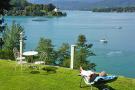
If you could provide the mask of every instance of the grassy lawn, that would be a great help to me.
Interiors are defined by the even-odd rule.
[[[79,72],[76,70],[72,70],[64,68],[58,68],[56,73],[48,73],[42,70],[38,70],[41,72],[36,74],[31,74],[29,69],[25,68],[21,71],[20,67],[17,67],[15,71],[15,62],[11,61],[8,61],[0,60],[0,90],[90,90],[90,87],[86,87],[82,88],[79,87],[80,79],[82,79],[78,76],[77,76]],[[135,90],[135,79],[127,78],[120,76],[117,81],[107,84],[112,87],[116,90]],[[93,88],[93,90],[98,90],[97,88]]]

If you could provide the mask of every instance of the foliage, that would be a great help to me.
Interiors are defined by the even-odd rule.
[[[63,43],[59,49],[57,53],[58,55],[58,56],[57,60],[59,64],[57,65],[68,67],[69,65],[68,59],[70,62],[69,58],[70,60],[70,47],[68,43]]]
[[[62,16],[67,14],[61,12],[57,12],[55,14],[53,10],[57,7],[55,6],[54,5],[50,3],[51,4],[44,4],[46,5],[42,4],[31,4],[29,3],[25,0],[11,0],[11,4],[14,6],[10,11],[9,10],[7,14],[13,16],[43,16],[47,15],[52,16]]]
[[[59,68],[52,66],[45,66],[47,67],[43,67],[42,70],[49,72],[57,72],[55,71]]]
[[[0,59],[12,59],[13,60],[14,59],[13,52],[9,50],[0,50]]]
[[[52,11],[57,7],[55,6],[54,5],[50,3],[50,4],[43,6],[46,8],[44,8],[47,12]]]
[[[40,52],[45,52],[46,54],[46,58],[45,63],[48,64],[55,64],[55,60],[57,57],[56,58],[56,53],[53,47],[55,46],[52,45],[52,41],[49,39],[44,38],[40,38],[38,45],[36,50]]]
[[[12,51],[15,46],[18,50],[19,48],[20,43],[19,45],[20,36],[20,33],[23,32],[23,40],[27,39],[26,38],[24,35],[24,29],[21,25],[17,24],[14,22],[13,21],[11,28],[7,27],[6,30],[4,34],[4,49],[7,50],[11,50]]]
[[[4,10],[9,10],[11,6],[10,4],[10,0],[0,0],[0,14],[4,14]]]
[[[6,24],[4,24],[4,18],[1,14],[0,17],[0,49],[2,49],[4,43],[3,38],[3,33],[5,30]]]
[[[88,44],[85,36],[83,35],[79,35],[78,38],[76,45],[77,45],[75,53],[75,68],[79,68],[81,66],[85,69],[95,69],[95,65],[96,67],[95,63],[90,63],[90,60],[88,60],[89,57],[95,55],[90,49],[91,49],[93,45],[92,44]]]
[[[25,0],[11,0],[10,3],[13,7],[15,7],[19,9],[24,9],[26,5],[27,6],[31,4],[29,3]]]
[[[50,15],[53,16],[66,16],[68,14],[65,13],[52,11],[51,13],[50,11]]]
[[[39,74],[41,72],[37,71],[32,71],[29,73],[34,74]]]
[[[3,50],[7,52],[8,53],[12,52],[12,54],[10,55],[12,57],[10,58],[8,59],[12,59],[13,56],[12,56],[11,55],[13,55],[13,53],[12,51],[15,46],[19,51],[19,44],[20,46],[19,42],[20,38],[20,33],[23,32],[24,34],[24,30],[23,27],[18,24],[17,24],[14,22],[13,21],[11,28],[10,28],[7,26],[3,36],[4,43],[3,48]],[[23,41],[27,38],[25,37],[23,33]],[[24,47],[25,43],[23,42],[24,46],[23,44]]]
[[[71,59],[69,57],[68,59],[64,59],[62,66],[65,67],[69,68],[70,67],[70,63]]]
[[[135,7],[114,7],[110,8],[95,8],[91,11],[96,12],[135,12]]]
[[[3,38],[3,32],[5,29],[5,24],[4,26],[1,24],[4,24],[4,20],[3,15],[5,14],[5,10],[9,10],[11,6],[10,4],[10,0],[0,0],[0,49],[2,49],[4,43]]]
[[[28,67],[30,70],[39,70],[39,67],[34,65],[32,65]]]
[[[50,39],[41,38],[38,45],[37,50],[37,51],[41,52],[45,52],[46,54],[45,58],[43,59],[47,59],[45,61],[46,64],[51,64],[55,65],[56,64],[60,66],[69,67],[70,65],[70,47],[68,43],[63,43],[59,49],[57,50],[59,51],[55,51],[53,47],[52,43]],[[89,57],[93,55],[96,55],[90,50],[92,46],[92,44],[87,44],[87,41],[85,36],[83,35],[79,35],[77,43],[77,46],[75,56],[75,66],[74,64],[75,69],[79,68],[81,66],[85,69],[95,69],[95,65],[96,67],[95,63],[90,63],[90,60],[88,60]]]

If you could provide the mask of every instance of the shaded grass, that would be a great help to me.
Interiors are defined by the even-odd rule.
[[[80,77],[76,75],[79,73],[77,70],[72,70],[65,68],[58,68],[56,73],[48,73],[40,69],[40,73],[35,74],[31,74],[29,69],[25,67],[24,66],[22,72],[19,65],[18,67],[17,65],[17,69],[15,71],[15,62],[11,61],[6,61],[2,60],[2,62],[0,59],[0,90],[90,90],[90,87],[86,87],[82,88],[79,87],[80,79]],[[117,81],[107,84],[112,87],[116,90],[135,90],[135,79],[127,78],[120,76]],[[94,87],[93,90],[98,90],[98,89]]]

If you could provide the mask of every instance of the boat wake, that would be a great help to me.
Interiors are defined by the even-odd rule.
[[[120,51],[109,51],[111,52],[107,53],[107,57],[108,56],[120,55],[124,52]]]

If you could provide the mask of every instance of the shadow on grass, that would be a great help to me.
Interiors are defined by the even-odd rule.
[[[42,69],[45,73],[46,71],[46,75],[51,74],[55,74],[57,69],[59,68],[51,66],[45,66],[47,67],[43,67]]]
[[[101,84],[102,83],[98,84],[90,85],[86,85],[84,81],[83,81],[81,82],[80,83],[80,88],[84,88],[93,87],[97,88],[99,90],[116,90],[107,84],[103,84],[105,83]]]
[[[102,85],[98,86],[94,86],[100,90],[116,90],[110,86],[106,85]]]
[[[48,71],[44,72],[40,75],[45,75],[56,74],[56,71],[49,71],[47,72]]]
[[[98,90],[117,90],[107,85],[101,85],[99,86],[91,86],[94,87],[98,88]],[[80,88],[86,88],[91,87],[89,85],[85,85]]]
[[[41,72],[39,71],[32,71],[29,73],[34,74],[39,74]]]

